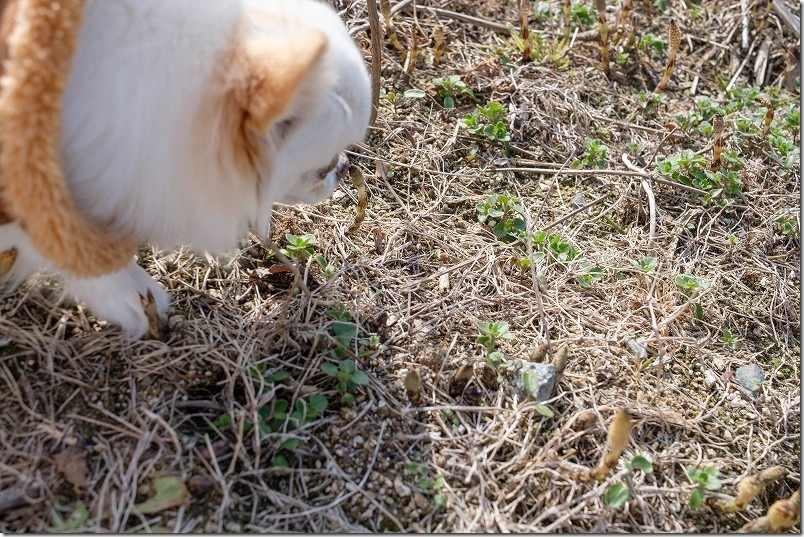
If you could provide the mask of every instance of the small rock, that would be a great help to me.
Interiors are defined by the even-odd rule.
[[[750,365],[739,367],[736,371],[736,379],[739,384],[753,394],[756,395],[760,388],[761,384],[765,379],[765,372],[756,364],[750,364]]]
[[[575,416],[574,420],[571,421],[573,430],[578,431],[587,429],[593,426],[597,423],[597,415],[593,409],[585,409],[578,412]]]
[[[706,370],[704,373],[704,381],[707,387],[710,388],[716,383],[719,377],[714,372],[710,370]]]
[[[421,494],[417,492],[413,495],[414,502],[416,506],[420,509],[424,509],[426,507],[427,503],[425,497]]]
[[[574,209],[578,209],[582,207],[586,204],[585,199],[582,193],[578,193],[573,197],[572,204]],[[588,209],[585,211],[583,211],[588,213]]]
[[[211,490],[214,485],[214,483],[209,477],[201,475],[194,475],[186,483],[188,491],[195,497],[202,496]]]
[[[524,362],[521,368],[517,370],[516,375],[513,380],[513,386],[522,393],[525,398],[530,397],[539,402],[549,399],[555,384],[556,376],[555,366],[551,364]],[[530,393],[525,390],[524,376],[529,376],[531,380]]]
[[[412,492],[411,488],[399,479],[395,479],[393,483],[394,490],[398,497],[403,498],[409,497]]]

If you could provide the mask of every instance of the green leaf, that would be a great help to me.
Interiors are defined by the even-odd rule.
[[[536,412],[543,416],[550,418],[554,417],[554,412],[546,405],[540,404],[535,407]]]
[[[337,377],[339,370],[337,366],[327,363],[325,363],[320,366],[321,371],[330,376]]]
[[[349,347],[352,341],[357,336],[357,325],[353,323],[340,321],[335,321],[332,326],[335,337],[344,347]]]
[[[282,381],[290,377],[290,373],[286,371],[281,371],[281,370],[273,373],[265,379],[269,382],[277,383]]]
[[[300,445],[301,441],[297,438],[289,438],[280,444],[279,449],[284,449],[290,451],[294,450]]]
[[[275,467],[288,467],[289,465],[288,460],[284,456],[280,454],[273,457],[271,461],[271,465]]]
[[[630,492],[627,486],[621,483],[615,483],[607,489],[604,495],[604,501],[606,505],[612,508],[618,508],[623,506],[630,497]]]
[[[369,379],[366,373],[362,371],[355,371],[351,377],[351,381],[358,385],[366,385],[369,383]]]
[[[153,487],[155,493],[153,497],[134,506],[141,514],[154,514],[184,504],[189,497],[189,493],[182,479],[175,476],[164,476],[154,480]]]
[[[223,432],[227,430],[231,427],[232,423],[232,418],[230,414],[226,413],[221,415],[212,422],[213,425]]]
[[[523,386],[526,393],[530,396],[538,387],[538,379],[534,371],[525,371],[522,375]]]
[[[317,393],[310,395],[308,402],[309,406],[312,410],[315,415],[319,415],[327,409],[328,403],[328,399],[324,395]]]
[[[88,518],[88,508],[83,502],[79,501],[75,503],[75,508],[66,521],[61,517],[55,508],[52,512],[52,525],[44,529],[49,533],[85,533],[85,525]]]
[[[404,98],[412,99],[416,99],[425,97],[426,93],[420,89],[412,88],[405,91],[403,95]]]
[[[696,509],[702,505],[703,501],[704,492],[702,488],[696,487],[692,492],[689,499],[689,505],[691,509]]]
[[[701,470],[700,470],[696,468],[687,468],[686,471],[687,477],[694,483],[698,483],[700,478],[702,474]]]
[[[454,105],[454,101],[453,97],[448,95],[444,97],[444,108],[449,109],[451,109],[455,107]]]
[[[653,473],[653,467],[651,461],[646,457],[642,455],[636,455],[626,466],[629,470],[638,469],[646,473]]]
[[[718,490],[722,487],[722,483],[718,477],[709,476],[704,486],[708,490]]]
[[[344,393],[341,398],[341,402],[347,405],[351,405],[355,403],[355,397],[353,394],[349,393]]]

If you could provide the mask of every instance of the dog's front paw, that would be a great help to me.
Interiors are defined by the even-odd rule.
[[[158,337],[160,333],[160,319],[169,309],[169,296],[161,286],[149,276],[147,272],[133,262],[124,269],[115,273],[96,278],[65,278],[65,285],[81,300],[87,304],[95,315],[120,326],[130,338],[140,338],[148,334]]]

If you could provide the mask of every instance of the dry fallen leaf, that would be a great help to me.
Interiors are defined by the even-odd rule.
[[[0,252],[0,277],[7,275],[11,270],[16,260],[17,254],[17,250],[13,248],[11,249]]]
[[[413,406],[419,406],[422,404],[421,393],[421,380],[419,374],[414,370],[410,370],[405,377],[404,383],[407,396]]]
[[[67,448],[59,453],[54,458],[57,471],[63,475],[66,481],[79,488],[86,488],[88,480],[87,451],[83,446],[77,444]]]
[[[450,381],[448,388],[448,392],[451,397],[458,399],[463,393],[468,383],[471,379],[473,375],[473,365],[469,361],[460,366]]]
[[[154,496],[147,500],[136,505],[135,507],[141,514],[152,514],[182,505],[187,501],[189,494],[184,482],[180,477],[172,476],[166,476],[155,479],[152,485],[155,492]]]

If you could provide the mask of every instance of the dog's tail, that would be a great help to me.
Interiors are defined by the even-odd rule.
[[[136,242],[129,237],[121,237],[99,223],[92,222],[78,210],[66,183],[60,151],[60,143],[63,99],[80,31],[84,6],[84,0],[19,0],[14,14],[15,18],[9,39],[4,73],[0,84],[0,212],[5,212],[24,229],[36,248],[53,266],[78,276],[97,276],[119,270],[129,263],[136,250]]]

